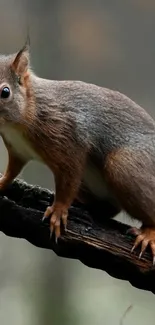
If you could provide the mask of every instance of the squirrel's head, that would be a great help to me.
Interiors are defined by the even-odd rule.
[[[29,61],[29,45],[27,42],[25,45],[18,53],[7,56],[0,56],[0,125],[6,122],[20,122],[21,116],[25,115],[25,111],[29,100],[31,100],[30,72]]]

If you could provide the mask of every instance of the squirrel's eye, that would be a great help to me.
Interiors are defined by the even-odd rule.
[[[4,98],[8,98],[10,95],[10,89],[8,87],[4,87],[1,92],[0,97],[6,99]]]

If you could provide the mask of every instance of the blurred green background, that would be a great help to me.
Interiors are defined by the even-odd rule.
[[[43,0],[0,0],[0,52],[5,54],[12,53],[20,49],[25,42],[28,24],[30,29],[32,66],[37,75],[52,79],[78,79],[119,90],[127,95],[144,107],[155,117],[155,35],[155,0],[149,0],[71,0]],[[57,257],[53,252],[37,248],[22,239],[12,239],[0,233],[0,324],[25,325],[111,325],[119,325],[121,317],[127,308],[132,304],[132,308],[127,314],[123,324],[127,325],[144,324],[155,325],[155,296],[150,293],[133,288],[128,282],[113,279],[104,272],[86,267],[81,262]],[[44,166],[38,163],[31,163],[26,167],[21,176],[30,183],[39,184],[48,188],[53,188],[53,178],[51,172]],[[7,154],[4,146],[1,140],[0,145],[0,171],[3,172],[7,161]]]

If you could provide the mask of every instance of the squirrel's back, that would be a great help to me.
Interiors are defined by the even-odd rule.
[[[55,118],[55,114],[59,114],[62,118],[67,117],[74,125],[74,133],[81,141],[89,143],[95,148],[98,148],[98,151],[103,152],[109,151],[120,146],[133,145],[136,147],[147,148],[149,142],[155,146],[155,123],[152,117],[141,107],[132,100],[120,92],[112,90],[95,85],[80,81],[54,81],[42,79],[34,76],[34,89],[36,89],[36,94],[41,110],[42,118],[52,119],[51,109],[54,111],[53,118]],[[46,96],[42,96],[45,87],[46,89]],[[47,95],[48,97],[48,110],[46,109],[47,101]],[[47,112],[47,111],[49,111],[49,117]]]

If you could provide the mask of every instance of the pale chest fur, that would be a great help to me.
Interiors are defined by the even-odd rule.
[[[41,160],[41,158],[37,153],[32,147],[30,143],[24,136],[20,131],[9,125],[7,127],[6,125],[0,128],[0,132],[5,141],[12,147],[12,149],[20,158],[26,162],[30,160]]]

